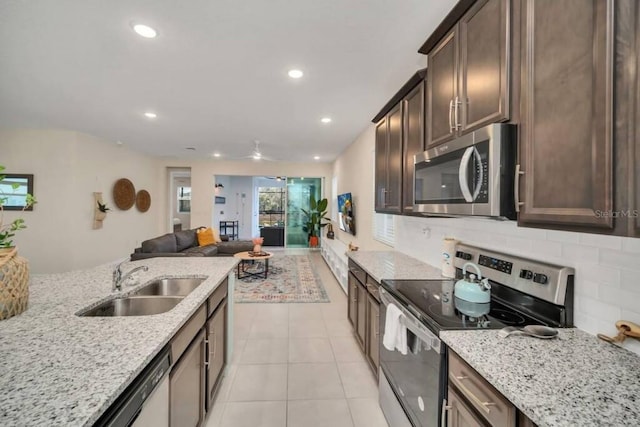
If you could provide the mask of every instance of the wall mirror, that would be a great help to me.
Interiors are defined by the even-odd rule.
[[[0,198],[2,198],[3,204],[2,208],[5,210],[33,210],[33,205],[25,209],[26,201],[26,195],[29,194],[33,195],[33,188],[34,174],[8,174],[4,173],[4,178],[0,183]]]

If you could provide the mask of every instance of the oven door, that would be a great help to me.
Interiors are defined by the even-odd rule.
[[[443,391],[446,372],[444,372],[446,366],[444,346],[436,335],[425,326],[402,305],[381,287],[380,296],[383,306],[380,312],[380,330],[384,331],[387,306],[394,303],[404,314],[403,321],[407,327],[409,348],[407,355],[403,355],[398,351],[390,351],[385,348],[380,338],[380,366],[383,374],[380,378],[386,378],[389,384],[412,426],[417,427],[430,427],[440,425],[441,419],[441,404],[444,398]],[[386,406],[381,402],[383,413]]]

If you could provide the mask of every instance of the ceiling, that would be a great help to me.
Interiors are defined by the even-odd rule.
[[[0,4],[0,126],[14,128],[62,128],[86,132],[152,155],[185,158],[208,158],[217,151],[223,160],[250,156],[256,139],[264,156],[281,161],[311,161],[317,155],[320,161],[333,161],[368,125],[370,120],[410,76],[427,62],[417,50],[454,5],[455,0],[190,0],[184,3],[173,0],[3,0]],[[153,39],[142,38],[131,30],[132,22],[149,24],[160,33]],[[297,80],[287,77],[287,70],[294,68],[304,70],[304,76]],[[158,114],[156,120],[143,117],[148,110]],[[326,115],[334,120],[327,125],[319,121]]]

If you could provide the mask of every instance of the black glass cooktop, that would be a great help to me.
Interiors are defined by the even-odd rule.
[[[490,303],[484,304],[469,303],[456,298],[453,291],[456,280],[382,280],[382,287],[390,293],[393,297],[432,329],[436,331],[447,329],[500,329],[507,326],[522,326],[537,322],[533,319],[509,307],[496,299],[492,299]]]

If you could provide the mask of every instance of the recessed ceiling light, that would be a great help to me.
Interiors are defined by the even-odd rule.
[[[301,78],[304,74],[303,71],[302,71],[298,69],[291,69],[293,70],[289,70],[288,73],[289,77],[296,79],[297,79]]]
[[[317,155],[313,157],[315,161],[316,160],[319,160],[320,158],[320,156],[317,156]]]
[[[157,35],[157,31],[153,28],[149,26],[142,24],[133,24],[132,29],[139,35],[146,38],[155,38]]]
[[[321,122],[327,124],[332,122],[332,119],[329,117],[323,117],[321,120]]]
[[[144,116],[150,119],[154,119],[157,118],[157,114],[152,112],[146,112],[145,111]]]
[[[219,158],[221,155],[220,153],[213,153],[213,157]]]

